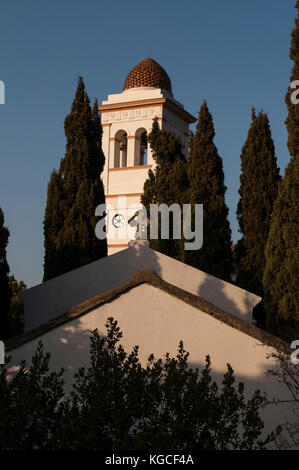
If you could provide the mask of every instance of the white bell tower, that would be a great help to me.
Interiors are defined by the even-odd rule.
[[[182,105],[173,98],[170,79],[164,69],[151,58],[147,58],[136,65],[127,76],[122,93],[109,95],[107,101],[103,101],[99,108],[103,130],[102,146],[106,159],[102,176],[104,185],[107,207],[111,217],[108,213],[108,221],[115,227],[113,231],[114,235],[110,237],[108,231],[108,255],[112,254],[128,247],[128,243],[132,238],[128,236],[124,237],[124,232],[130,219],[134,212],[128,209],[131,205],[139,206],[144,183],[147,178],[149,169],[154,167],[151,150],[147,143],[147,135],[151,131],[153,120],[156,116],[162,129],[174,132],[180,139],[183,151],[187,154],[188,148],[189,125],[197,120],[184,109]]]

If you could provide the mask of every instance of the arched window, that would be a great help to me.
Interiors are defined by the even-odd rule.
[[[123,167],[127,166],[127,133],[125,132],[122,136],[120,143],[120,163],[121,167]]]
[[[127,165],[127,133],[123,130],[119,130],[115,135],[114,141],[115,141],[114,163],[115,168],[128,166]]]
[[[147,165],[147,135],[146,131],[144,131],[141,136],[140,141],[140,153],[139,164],[142,165]]]
[[[135,152],[134,165],[138,166],[147,165],[147,158],[148,160],[147,151],[147,133],[145,129],[141,128],[136,131],[135,138]]]

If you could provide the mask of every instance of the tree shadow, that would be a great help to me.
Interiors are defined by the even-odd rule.
[[[227,312],[250,323],[254,323],[253,314],[253,309],[256,303],[257,304],[256,300],[253,296],[253,294],[230,283],[222,281],[222,280],[210,275],[203,273],[204,275],[199,286],[198,285],[197,295],[210,302],[215,306],[218,307]]]
[[[260,414],[264,423],[263,434],[262,432],[263,437],[275,430],[277,426],[286,424],[286,422],[294,422],[293,406],[288,402],[293,400],[289,391],[285,385],[279,383],[276,377],[267,375],[268,369],[275,367],[270,361],[269,364],[264,364],[260,370],[259,375],[254,376],[242,374],[235,370],[234,375],[236,386],[240,382],[244,383],[244,394],[246,399],[250,399],[256,390],[259,390],[266,398],[267,402],[260,410]],[[221,387],[223,379],[223,374],[227,371],[216,371],[213,367],[213,357],[211,357],[211,365],[212,369],[211,374],[217,385]],[[202,370],[204,363],[193,363],[191,360],[189,363],[190,367]],[[281,403],[274,403],[278,399]],[[262,344],[260,347],[264,347]]]
[[[74,380],[74,375],[80,367],[89,365],[90,338],[93,330],[87,328],[80,317],[57,328],[9,352],[12,357],[8,370],[10,377],[17,369],[17,365],[22,360],[26,360],[29,365],[40,338],[43,343],[45,351],[51,353],[50,370],[58,372],[62,366],[64,370],[65,391],[67,394],[71,391]],[[267,395],[269,402],[278,397],[287,400],[291,398],[288,390],[277,382],[276,378],[272,376],[266,376],[266,372],[273,366],[272,362],[267,363],[265,350],[265,361],[259,365],[258,373],[254,375],[248,370],[248,374],[238,372],[236,367],[234,375],[236,383],[243,382],[245,386],[245,398],[250,398],[256,389]],[[261,417],[265,424],[263,434],[265,435],[273,431],[276,426],[283,424],[287,420],[292,421],[293,417],[288,403],[283,403],[277,406],[269,404],[261,410]],[[222,344],[217,344],[217,354],[213,348],[202,353],[202,360],[198,361],[192,360],[192,352],[189,358],[189,367],[198,368],[200,372],[205,364],[205,354],[211,354],[212,377],[220,387],[224,376],[223,375],[227,370],[224,360],[219,366],[219,357],[225,355],[225,349]],[[143,366],[145,366],[149,354],[156,351],[144,351],[140,349],[140,359]],[[99,328],[99,336],[106,336],[106,331],[100,323]],[[120,342],[128,353],[132,350],[126,346],[126,340]],[[213,368],[213,362],[218,362],[218,368]],[[234,360],[230,360],[231,365],[234,369]],[[170,351],[171,356],[175,356],[175,351]],[[264,347],[261,343],[255,347]],[[138,337],[134,343],[138,345]],[[163,356],[155,354],[156,358]],[[184,347],[188,350],[187,342]],[[236,357],[239,351],[235,351]],[[169,331],[164,334],[169,335]]]
[[[158,260],[154,251],[148,249],[143,243],[137,244],[132,247],[91,263],[52,279],[29,289],[20,295],[21,298],[24,303],[24,316],[25,320],[24,331],[28,331],[46,322],[72,308],[97,295],[114,289],[131,281],[137,269],[154,269],[159,276],[161,273]]]

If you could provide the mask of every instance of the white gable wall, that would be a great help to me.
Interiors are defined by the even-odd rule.
[[[288,398],[286,392],[273,377],[266,377],[265,373],[274,363],[265,357],[272,349],[260,344],[253,338],[172,296],[159,289],[143,283],[89,313],[68,322],[9,352],[12,357],[12,364],[17,365],[21,359],[30,360],[40,338],[46,350],[51,352],[52,364],[57,370],[63,367],[66,371],[65,376],[68,389],[74,373],[78,367],[88,364],[89,354],[89,338],[91,331],[97,328],[101,334],[106,334],[105,325],[107,318],[111,316],[118,320],[123,336],[122,343],[128,353],[136,343],[140,348],[140,358],[144,364],[149,354],[154,353],[157,358],[168,352],[172,355],[176,354],[179,341],[183,339],[185,349],[190,352],[189,365],[202,367],[207,353],[211,356],[213,373],[219,382],[227,369],[225,364],[230,363],[235,371],[236,378],[245,382],[246,389],[249,394],[257,388],[267,392],[269,397],[276,396]],[[287,406],[267,408],[263,414],[267,432],[274,426],[283,422],[287,413]]]

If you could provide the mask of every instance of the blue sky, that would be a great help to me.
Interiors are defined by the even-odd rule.
[[[223,160],[227,190],[226,197],[234,242],[240,237],[235,215],[238,198],[240,167],[240,152],[245,140],[250,122],[251,107],[262,108],[269,116],[279,166],[282,173],[289,159],[286,143],[287,137],[284,121],[287,113],[284,97],[289,81],[291,65],[289,58],[290,35],[296,13],[294,0],[185,0],[119,1],[84,0],[13,1],[0,3],[0,78],[6,85],[6,104],[0,106],[0,202],[10,234],[7,254],[11,271],[18,280],[22,279],[29,287],[41,282],[43,269],[43,232],[42,223],[46,200],[47,183],[52,169],[57,168],[65,152],[64,119],[72,103],[78,75],[83,75],[89,97],[97,97],[101,102],[110,93],[120,93],[127,73],[135,65],[149,54],[165,68],[171,78],[174,95],[196,117],[202,101],[206,99],[213,116],[216,134],[215,142]]]

